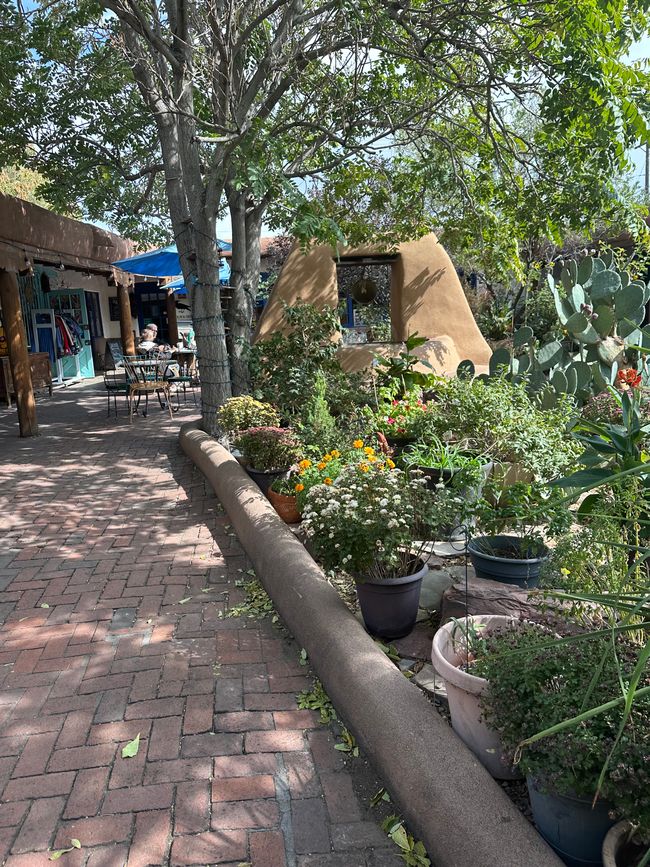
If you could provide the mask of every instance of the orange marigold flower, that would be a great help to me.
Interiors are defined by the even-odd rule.
[[[391,469],[395,468],[395,464],[391,459],[387,459],[386,463],[389,468]]]
[[[330,451],[332,458],[338,458],[340,457],[340,453],[338,450],[334,449]]]
[[[303,470],[308,469],[312,464],[311,460],[307,459],[304,459],[299,462],[299,467]]]
[[[317,469],[322,470],[326,468],[326,463],[322,461],[317,464]]]
[[[374,448],[373,448],[369,446],[364,448],[364,452],[369,456],[374,454]]]
[[[332,456],[329,452],[322,457],[322,461],[325,462],[329,462],[332,460]]]
[[[333,480],[329,477],[326,477],[324,480],[324,484],[328,485],[332,485],[333,484]]]
[[[359,464],[359,469],[363,472],[368,472],[370,468],[368,463],[363,462]]]
[[[294,490],[298,493],[299,493],[304,490],[305,485],[301,483],[297,483],[299,484],[296,484]]]
[[[359,439],[356,439],[353,443],[353,447],[357,449],[363,448],[363,440]]]
[[[372,455],[368,455],[367,460],[369,461],[367,462],[373,463],[377,462],[378,458],[376,456]]]

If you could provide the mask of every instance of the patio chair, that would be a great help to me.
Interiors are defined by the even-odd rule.
[[[111,413],[111,395],[113,398],[114,407],[116,418],[118,415],[117,396],[123,394],[128,401],[129,383],[125,369],[112,369],[104,371],[104,383],[107,395],[107,418]]]
[[[136,401],[135,409],[137,409],[143,394],[145,398],[145,406],[142,417],[147,417],[148,409],[148,399],[150,394],[156,394],[162,409],[165,408],[161,395],[164,395],[171,420],[173,417],[173,412],[171,404],[170,381],[164,377],[169,362],[165,360],[155,360],[141,356],[131,356],[123,359],[128,380],[129,421],[131,424],[134,411],[134,401]]]

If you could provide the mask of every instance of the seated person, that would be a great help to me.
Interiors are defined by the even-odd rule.
[[[155,339],[156,335],[155,331],[149,327],[143,329],[140,335],[140,341],[137,348],[139,353],[147,355],[158,350],[158,345]]]

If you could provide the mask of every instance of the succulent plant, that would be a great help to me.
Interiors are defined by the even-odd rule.
[[[582,404],[591,394],[597,394],[615,382],[620,360],[639,346],[650,348],[650,333],[642,328],[645,316],[645,306],[650,299],[650,286],[640,280],[632,280],[628,272],[619,270],[610,251],[598,257],[586,256],[579,262],[570,261],[563,267],[558,283],[549,272],[547,278],[561,325],[567,337],[539,346],[530,327],[524,325],[513,336],[512,351],[502,347],[494,352],[490,360],[489,375],[494,375],[506,368],[509,376],[516,381],[525,378],[531,391],[537,393],[542,406],[551,407],[556,403],[558,394],[571,394]],[[473,364],[464,360],[458,368],[458,375],[474,376]]]

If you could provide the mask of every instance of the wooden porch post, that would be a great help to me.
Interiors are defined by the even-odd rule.
[[[124,355],[136,355],[135,343],[132,325],[131,309],[128,286],[119,283],[117,288],[120,316],[120,333]]]
[[[34,395],[32,385],[27,338],[22,313],[17,279],[15,273],[4,270],[0,270],[0,301],[2,306],[4,326],[7,332],[9,359],[17,405],[20,437],[38,436],[38,427]]]
[[[177,344],[179,339],[177,319],[176,300],[175,293],[167,289],[166,302],[167,318],[168,324],[169,342],[173,347]]]

